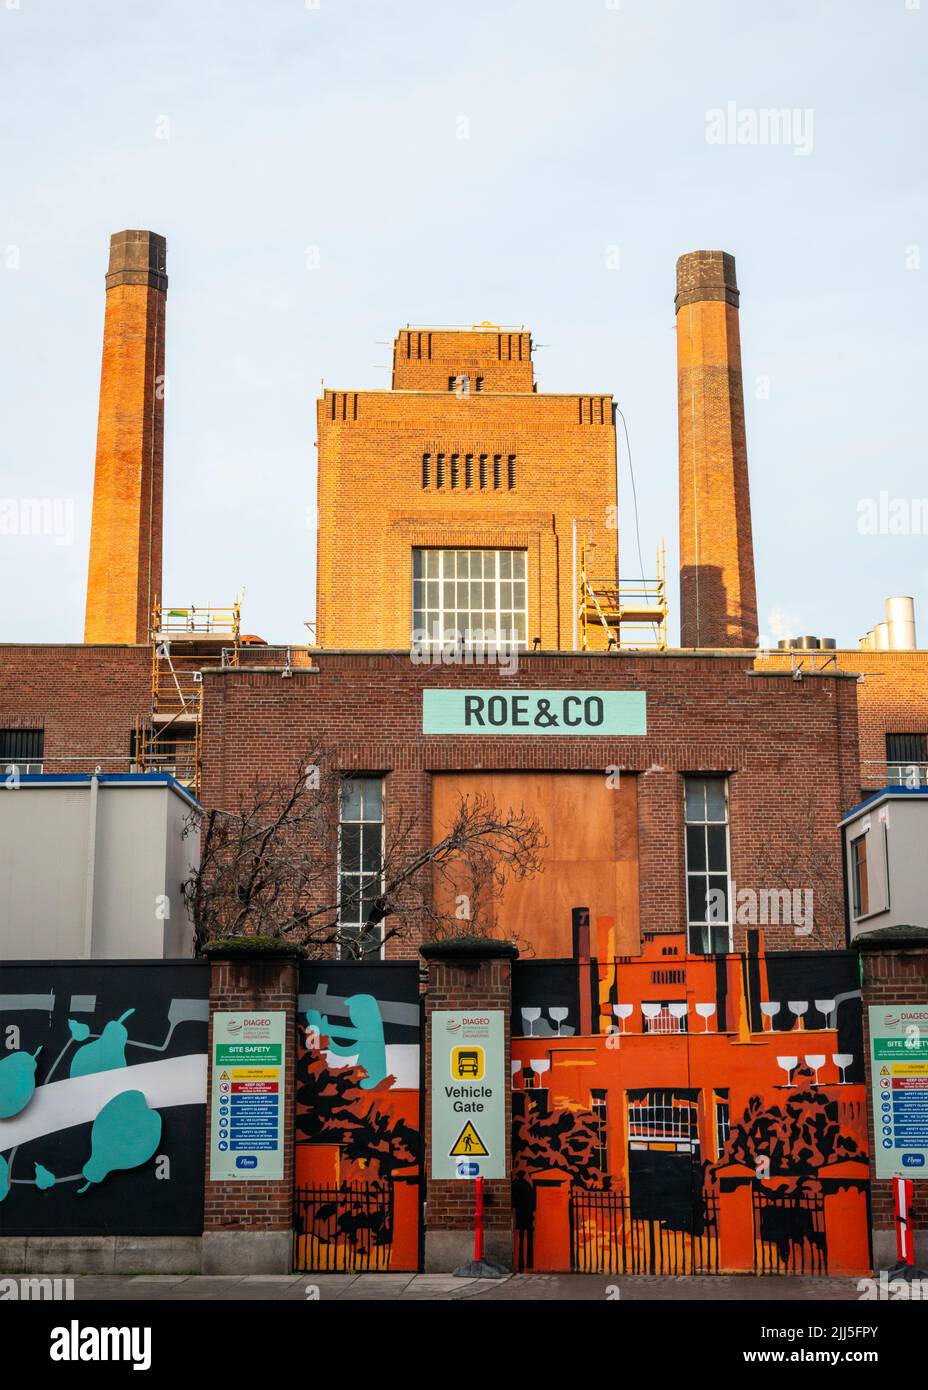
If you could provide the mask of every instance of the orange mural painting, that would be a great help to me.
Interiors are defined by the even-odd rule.
[[[605,918],[576,934],[577,957],[570,961],[517,961],[513,978],[513,1186],[516,1269],[682,1274],[726,1272],[858,1274],[870,1268],[868,1220],[869,1183],[860,996],[855,958],[838,952],[765,953],[761,932],[750,932],[746,953],[714,956],[687,955],[684,935],[647,937],[640,958],[608,956],[612,922]]]
[[[295,1269],[307,1270],[383,1271],[416,1270],[419,1263],[420,1221],[420,1012],[416,966],[381,962],[373,967],[346,963],[304,965],[301,970],[296,1071],[295,1220]]]

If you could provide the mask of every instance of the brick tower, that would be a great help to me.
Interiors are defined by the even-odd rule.
[[[680,578],[681,648],[751,648],[757,645],[758,630],[739,330],[739,303],[734,256],[720,251],[697,251],[678,258],[676,303],[677,327],[680,500]]]
[[[537,637],[547,650],[576,647],[577,587],[581,548],[593,544],[598,571],[614,580],[617,562],[615,433],[612,396],[538,393],[534,379],[530,333],[482,324],[470,329],[404,328],[395,337],[391,390],[326,390],[318,404],[319,530],[317,588],[319,645],[331,648],[409,648],[412,634],[473,630],[514,634],[517,645],[530,648]],[[606,638],[597,628],[590,643],[605,648]]]
[[[152,232],[129,230],[112,235],[106,286],[106,303],[84,642],[90,643],[137,643],[148,641],[150,609],[161,589],[165,311],[167,286],[165,238]]]

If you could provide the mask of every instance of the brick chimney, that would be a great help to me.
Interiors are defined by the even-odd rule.
[[[697,251],[678,258],[676,309],[677,321],[680,506],[680,583],[681,647],[751,648],[757,645],[758,630],[739,330],[739,303],[734,256],[720,251]]]
[[[150,231],[127,230],[112,235],[106,285],[106,302],[84,641],[88,643],[144,643],[148,640],[151,605],[161,593],[165,310],[167,285],[165,238]]]

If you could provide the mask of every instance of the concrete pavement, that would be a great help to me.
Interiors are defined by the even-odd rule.
[[[606,1301],[617,1298],[624,1301],[741,1301],[768,1300],[787,1302],[857,1301],[860,1297],[856,1279],[844,1278],[719,1276],[709,1277],[672,1277],[584,1275],[518,1275],[499,1280],[462,1279],[448,1274],[345,1274],[264,1276],[196,1276],[190,1275],[74,1276],[74,1298],[85,1301],[137,1300],[147,1302],[203,1300],[320,1301]]]

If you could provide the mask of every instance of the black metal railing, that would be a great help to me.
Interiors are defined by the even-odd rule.
[[[822,1193],[796,1193],[755,1186],[753,1194],[756,1272],[766,1274],[828,1274],[824,1204]]]
[[[294,1208],[294,1268],[300,1271],[380,1272],[389,1268],[393,1234],[393,1193],[391,1184],[354,1182],[337,1185],[312,1185],[296,1189]]]
[[[659,1219],[633,1216],[629,1195],[620,1190],[573,1188],[569,1200],[571,1267],[573,1272],[677,1275],[718,1273],[718,1226],[716,1197],[695,1197],[692,1217],[685,1230]]]

